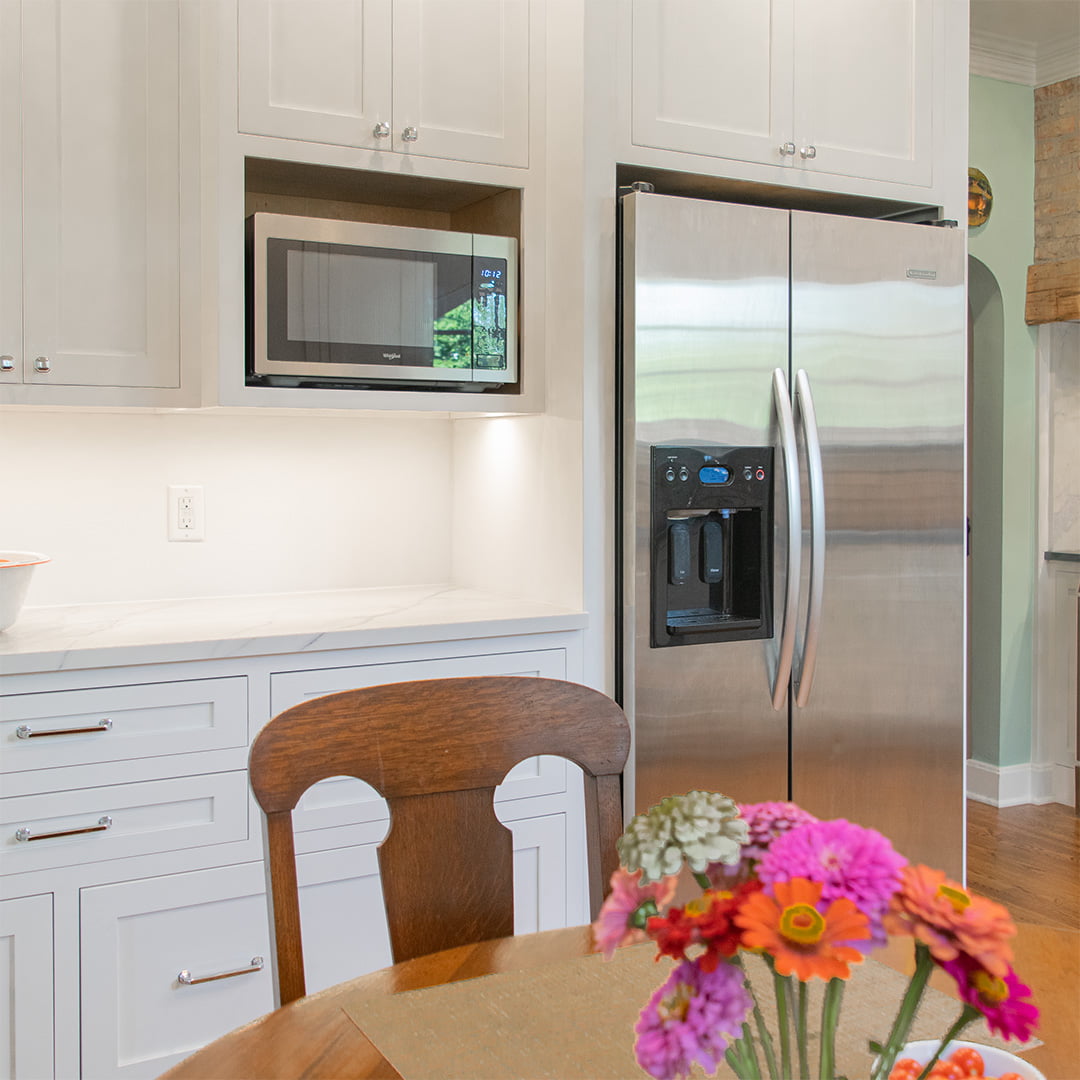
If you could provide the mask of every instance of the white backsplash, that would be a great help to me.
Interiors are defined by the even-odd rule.
[[[30,606],[442,583],[450,580],[453,482],[452,420],[442,418],[236,415],[204,413],[93,413],[28,411],[0,412],[0,450],[6,463],[0,493],[0,547],[41,551],[54,561],[37,568],[26,602]],[[166,487],[172,483],[204,486],[206,539],[198,544],[166,541]]]

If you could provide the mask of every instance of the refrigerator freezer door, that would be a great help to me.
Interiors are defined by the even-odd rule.
[[[788,710],[774,711],[769,693],[783,616],[784,570],[773,574],[774,633],[771,639],[707,643],[664,648],[650,647],[650,448],[655,445],[778,446],[772,391],[773,369],[788,367],[788,214],[782,211],[636,193],[623,199],[621,402],[622,406],[622,701],[634,725],[635,748],[632,808],[645,809],[666,795],[698,788],[720,791],[745,801],[786,798],[788,771]],[[774,564],[783,569],[786,557],[782,454],[774,451]]]
[[[795,212],[792,216],[792,370],[805,369],[816,409],[825,496],[825,571],[815,675],[807,702],[792,712],[792,798],[821,817],[845,817],[884,832],[907,858],[939,867],[958,878],[962,874],[964,743],[964,430],[966,369],[963,235],[952,230]],[[804,562],[809,563],[809,530],[804,528]],[[812,521],[811,508],[804,503],[804,523]],[[804,641],[796,649],[796,677]]]

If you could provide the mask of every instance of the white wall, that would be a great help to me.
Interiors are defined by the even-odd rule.
[[[450,581],[453,472],[452,420],[392,417],[239,415],[183,413],[140,414],[0,411],[0,547],[45,552],[54,561],[36,570],[26,604],[45,605],[284,592],[387,585],[439,583]],[[199,544],[166,541],[166,485],[178,483],[201,484],[205,488],[206,540]]]

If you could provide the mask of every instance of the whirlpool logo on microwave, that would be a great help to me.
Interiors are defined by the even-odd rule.
[[[382,355],[384,359],[390,360],[394,360],[401,359],[402,354],[398,352],[384,352]]]

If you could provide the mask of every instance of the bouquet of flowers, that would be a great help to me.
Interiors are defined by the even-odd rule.
[[[945,1046],[980,1015],[1002,1038],[1028,1039],[1039,1017],[1028,988],[1014,974],[1009,939],[1017,931],[1005,907],[974,895],[936,869],[909,864],[880,832],[842,820],[820,821],[793,803],[738,804],[722,794],[695,791],[668,799],[632,820],[617,844],[621,863],[593,929],[597,948],[610,958],[617,946],[648,938],[677,964],[642,1011],[636,1030],[635,1056],[644,1070],[659,1080],[688,1076],[694,1062],[713,1074],[723,1059],[742,1080],[810,1078],[808,985],[814,978],[824,982],[816,1066],[819,1080],[835,1079],[835,1038],[845,984],[854,966],[894,934],[914,939],[915,969],[888,1033],[867,1047],[877,1057],[869,1080],[891,1080],[970,1075],[938,1060]],[[962,1008],[926,1067],[898,1059],[932,970],[939,966],[956,980]],[[770,1031],[742,961],[747,952],[763,957],[775,1002],[775,1027]],[[703,891],[683,906],[671,906],[684,863]]]

